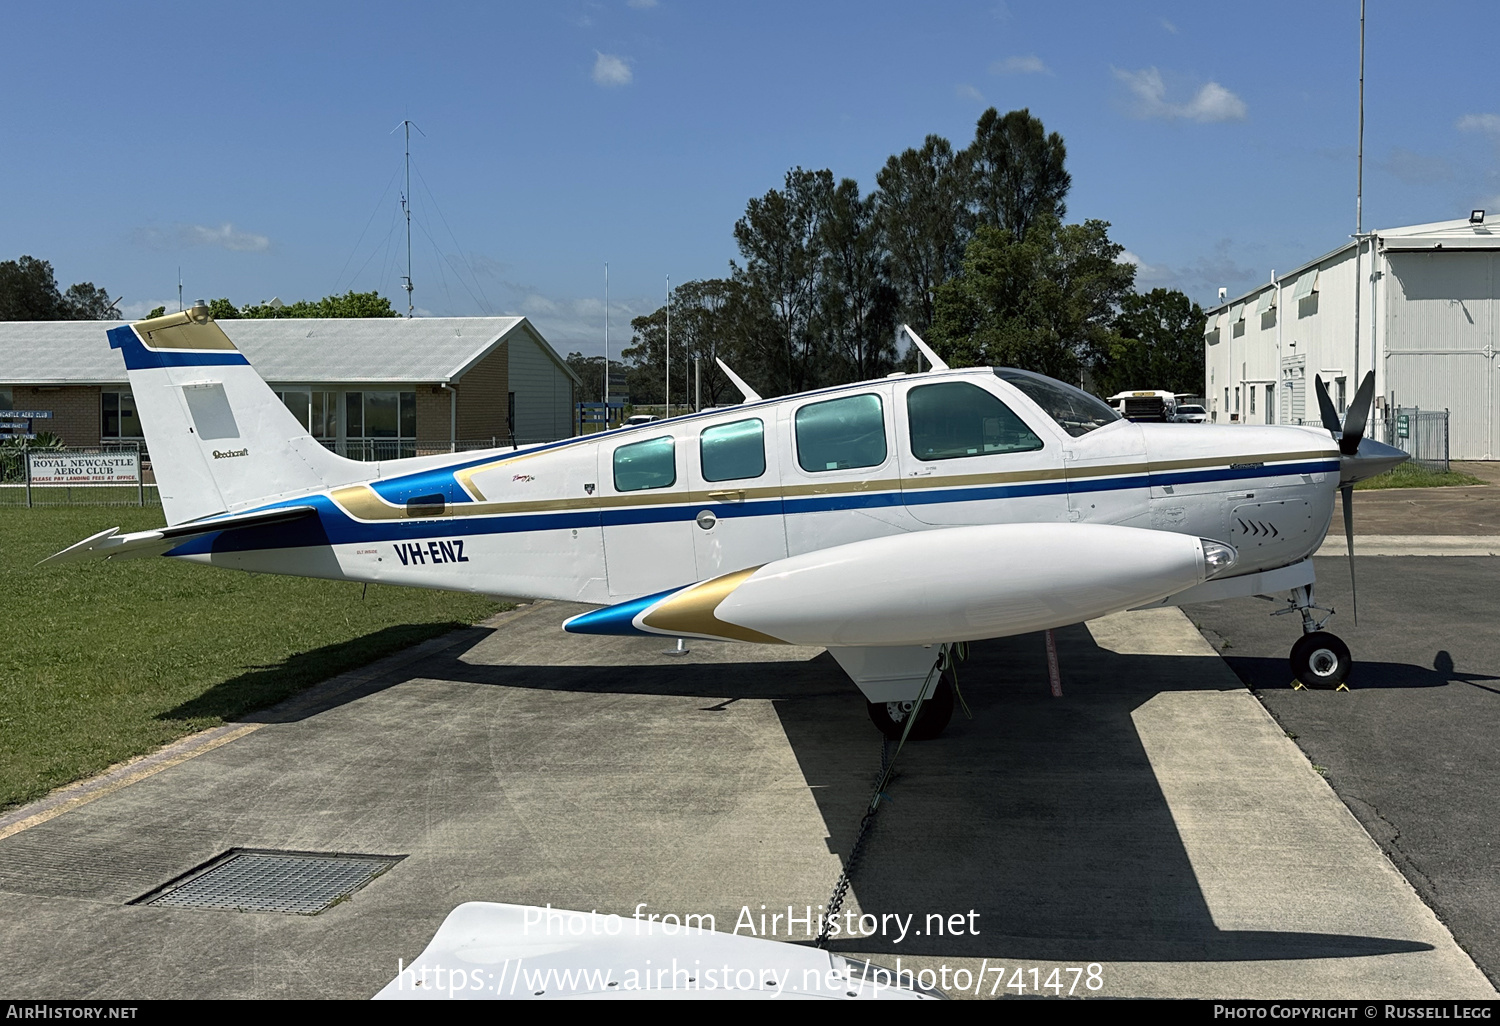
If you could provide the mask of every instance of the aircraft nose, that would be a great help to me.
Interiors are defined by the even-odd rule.
[[[1361,439],[1356,454],[1341,456],[1341,485],[1348,485],[1384,473],[1410,458],[1407,453],[1395,447],[1367,437]]]

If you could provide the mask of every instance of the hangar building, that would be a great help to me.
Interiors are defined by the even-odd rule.
[[[1449,443],[1453,460],[1500,459],[1500,228],[1487,225],[1480,210],[1472,218],[1371,232],[1210,310],[1205,330],[1205,387],[1211,419],[1218,423],[1317,423],[1319,418],[1312,378],[1320,374],[1342,416],[1364,374],[1372,368],[1376,375],[1376,420],[1392,407],[1450,410]],[[1356,294],[1359,306],[1356,342]]]
[[[521,317],[452,318],[250,319],[220,321],[229,337],[289,407],[328,448],[353,458],[390,458],[473,447],[553,440],[573,435],[575,391],[582,383],[529,321]],[[0,407],[13,412],[46,411],[52,417],[31,421],[32,430],[50,431],[77,446],[143,439],[121,356],[109,347],[106,330],[125,322],[51,321],[47,322],[0,322]]]

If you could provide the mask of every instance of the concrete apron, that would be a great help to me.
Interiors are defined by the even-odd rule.
[[[718,929],[806,942],[806,927],[784,921],[828,900],[878,765],[879,742],[854,689],[818,650],[694,643],[687,657],[668,656],[669,640],[566,637],[556,625],[578,607],[542,603],[331,682],[250,720],[260,728],[194,745],[149,767],[5,818],[15,831],[0,841],[0,948],[14,997],[366,997],[425,946],[446,913],[463,900],[507,901],[623,914],[713,914]],[[906,969],[967,970],[971,993],[1051,993],[1049,979],[1079,995],[1241,997],[1495,997],[1494,990],[1296,748],[1177,610],[1154,610],[1058,631],[1065,696],[1052,698],[1037,636],[977,645],[960,678],[974,721],[958,715],[945,738],[908,748],[871,836],[846,909],[880,924],[875,935],[835,940],[835,949]],[[179,910],[125,904],[231,847],[404,854],[404,862],[317,917]]]
[[[1168,691],[1150,698],[1130,714],[1219,937],[1197,951],[1143,961],[1095,958],[1100,994],[1119,997],[1328,998],[1494,998],[1497,992],[1290,738],[1233,674],[1178,608],[1116,614],[1085,625],[1100,648],[1120,655],[1198,657],[1202,690]],[[902,968],[968,970],[972,997],[1037,992],[1036,980],[1058,979],[1066,993],[1083,959],[1049,959],[1053,938],[990,936],[984,958],[903,957]],[[1406,950],[1379,951],[1374,938],[1407,941]],[[868,955],[875,963],[893,964],[889,946]],[[1039,863],[1036,876],[1045,880],[1049,867]],[[1085,941],[1073,945],[1081,954],[1089,949]]]

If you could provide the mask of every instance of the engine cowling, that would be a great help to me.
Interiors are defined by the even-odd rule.
[[[962,527],[872,539],[819,550],[576,616],[563,625],[573,633],[636,634],[820,646],[907,646],[995,638],[1059,627],[1159,601],[1231,568],[1237,556],[1232,548],[1219,542],[1168,532],[1107,525],[1037,523]]]

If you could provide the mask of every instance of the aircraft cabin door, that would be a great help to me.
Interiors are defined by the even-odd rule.
[[[786,557],[787,552],[780,484],[774,457],[774,425],[764,416],[748,416],[712,424],[697,431],[695,438],[684,438],[692,499],[694,545],[698,577],[705,580]]]
[[[925,524],[947,526],[1033,522],[1061,522],[1068,518],[1068,501],[1062,467],[1062,447],[1054,432],[1041,425],[1032,425],[995,391],[976,381],[951,379],[927,383],[916,381],[897,389],[899,442],[903,499],[911,516]]]
[[[609,595],[612,600],[637,597],[688,585],[699,579],[695,564],[693,510],[687,505],[686,440],[668,432],[643,438],[639,432],[628,432],[598,444],[598,487]]]

